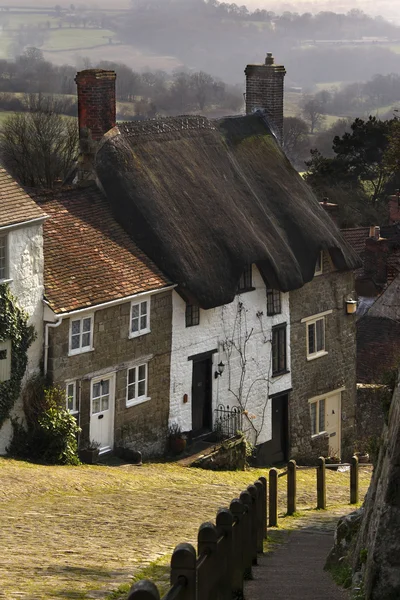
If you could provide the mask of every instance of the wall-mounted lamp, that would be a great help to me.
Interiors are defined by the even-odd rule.
[[[221,361],[218,365],[217,368],[217,372],[216,370],[214,376],[216,379],[223,374],[225,368],[225,364]]]
[[[346,314],[355,314],[357,309],[357,301],[355,300],[350,299],[345,301],[346,309]]]

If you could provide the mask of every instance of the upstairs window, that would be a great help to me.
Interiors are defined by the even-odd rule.
[[[267,315],[270,316],[282,313],[281,312],[281,294],[279,290],[267,289]]]
[[[315,271],[314,274],[315,276],[320,275],[323,273],[323,251],[320,251],[318,255],[317,260],[315,267]]]
[[[0,238],[0,281],[8,278],[8,240],[7,235],[1,235]]]
[[[239,292],[243,292],[247,291],[252,290],[254,289],[252,285],[252,266],[251,264],[246,266],[240,278],[237,290]]]
[[[191,305],[187,304],[186,306],[185,317],[185,321],[186,327],[196,326],[199,325],[200,319],[200,310],[199,306],[195,305]]]
[[[130,337],[136,337],[150,332],[150,300],[146,300],[141,302],[133,302],[131,305],[130,328]]]
[[[272,375],[275,376],[287,372],[287,363],[286,340],[286,323],[272,328]]]
[[[303,319],[300,321],[306,324],[306,338],[307,360],[311,360],[327,354],[325,338],[326,322],[326,316],[332,313],[332,309]]]
[[[70,354],[76,354],[86,352],[92,349],[93,323],[93,317],[91,314],[90,316],[86,316],[80,319],[71,319],[70,324]]]

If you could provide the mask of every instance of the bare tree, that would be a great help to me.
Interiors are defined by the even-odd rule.
[[[76,119],[63,117],[57,109],[57,101],[51,97],[43,97],[39,95],[27,101],[31,103],[28,112],[22,113],[15,113],[6,119],[0,133],[0,154],[1,162],[22,185],[40,188],[53,188],[57,182],[64,179],[72,167],[78,153],[78,129]]]
[[[306,122],[300,118],[296,117],[284,117],[283,144],[283,148],[293,164],[297,165],[302,159],[305,160],[309,152],[308,126]]]
[[[322,124],[326,117],[323,114],[323,107],[320,101],[312,97],[306,97],[303,103],[302,109],[302,113],[305,120],[309,123],[310,127],[310,133],[313,134],[316,128],[317,128]]]

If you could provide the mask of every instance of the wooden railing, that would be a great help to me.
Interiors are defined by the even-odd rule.
[[[358,474],[359,466],[357,457],[352,457],[351,462],[339,465],[326,464],[324,458],[318,458],[318,467],[298,467],[294,460],[289,461],[286,471],[280,473],[273,467],[269,472],[269,485],[263,476],[240,494],[239,498],[233,500],[228,509],[220,509],[217,513],[215,523],[207,522],[202,524],[198,531],[198,543],[197,552],[191,544],[181,543],[174,549],[170,564],[170,588],[162,600],[230,600],[234,597],[243,597],[244,580],[252,576],[252,566],[257,564],[257,555],[263,552],[263,543],[267,536],[267,512],[269,516],[269,526],[278,526],[278,479],[287,476],[287,515],[292,515],[296,512],[297,488],[296,474],[299,469],[317,469],[317,508],[326,509],[326,469],[342,466],[350,466],[350,504],[358,504],[359,496]],[[142,580],[132,586],[127,600],[160,600],[160,596],[155,584],[147,580]],[[267,508],[267,484],[269,488],[269,502]]]
[[[215,525],[210,522],[203,523],[198,530],[198,553],[191,544],[185,543],[179,544],[173,552],[170,565],[170,577],[171,587],[162,600],[231,600],[234,596],[243,597],[244,580],[251,577],[252,566],[257,564],[257,554],[263,552],[263,543],[267,536],[267,480],[263,476],[231,502],[229,509],[221,509],[217,512]],[[160,595],[156,587],[151,581],[143,580],[133,585],[127,600],[160,600]]]

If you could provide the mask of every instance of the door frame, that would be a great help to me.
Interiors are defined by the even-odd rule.
[[[310,403],[318,401],[322,399],[326,399],[332,396],[339,395],[339,403],[340,411],[338,417],[338,429],[339,445],[340,453],[342,448],[342,436],[341,438],[342,430],[342,424],[341,426],[342,418],[342,392],[346,390],[345,386],[332,390],[324,394],[319,395],[308,399],[308,408],[310,405]],[[317,437],[323,433],[322,431],[311,438]]]
[[[93,384],[97,383],[105,379],[110,379],[110,445],[100,450],[99,454],[107,453],[113,450],[114,444],[114,436],[115,403],[116,381],[116,371],[109,371],[111,372],[101,374],[90,379],[90,402],[89,411],[90,409],[89,418],[89,435],[90,441],[92,438],[92,403],[93,399],[92,396]]]
[[[277,400],[286,395],[286,411],[285,420],[284,443],[284,447],[282,448],[284,456],[284,462],[287,462],[289,455],[289,446],[290,434],[289,417],[290,413],[289,409],[290,397],[290,392],[292,389],[292,388],[270,395],[269,398],[271,401],[271,441],[273,438],[273,418],[272,414],[273,410],[273,404],[274,400]]]
[[[210,431],[212,431],[214,422],[213,415],[213,365],[214,367],[213,355],[219,351],[217,349],[213,350],[201,353],[188,357],[188,361],[192,361],[191,386],[191,420],[192,432],[197,433],[195,432],[199,430],[193,430],[193,386],[194,380],[193,376],[194,368],[194,364],[200,362],[209,361],[210,365],[210,371],[209,375],[210,379],[210,387],[209,391],[210,399]]]

